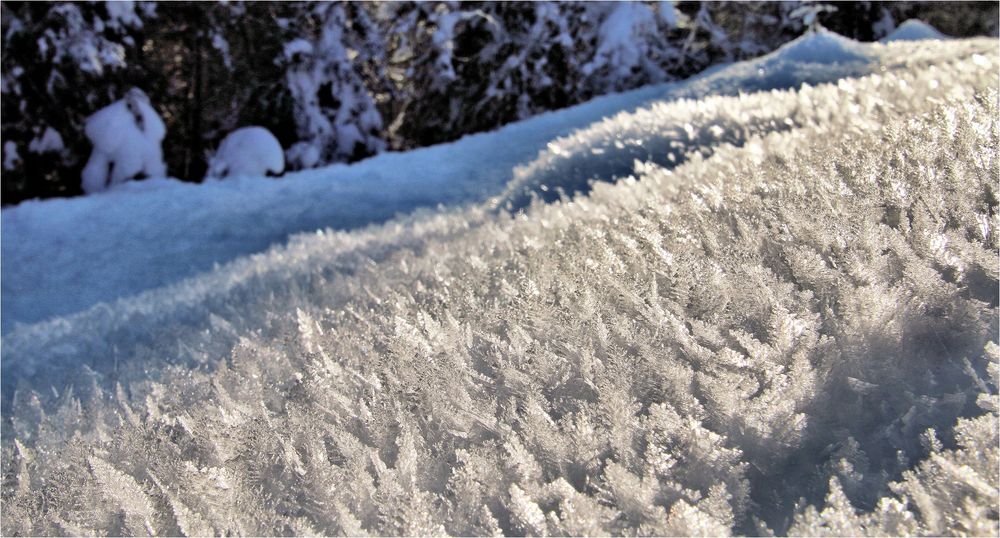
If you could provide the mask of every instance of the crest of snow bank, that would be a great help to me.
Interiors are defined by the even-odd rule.
[[[671,171],[652,162],[632,167],[638,179],[602,185],[570,204],[536,205],[516,219],[469,210],[417,218],[413,230],[393,224],[353,234],[307,238],[258,259],[221,268],[216,276],[238,282],[230,290],[191,289],[190,318],[171,316],[162,296],[126,305],[160,317],[122,316],[104,328],[105,348],[88,350],[72,392],[32,391],[54,377],[28,378],[16,370],[85,332],[95,313],[78,317],[60,343],[38,331],[12,348],[5,338],[5,379],[26,379],[13,403],[5,450],[4,533],[307,534],[709,534],[778,532],[909,534],[995,534],[996,491],[996,346],[983,347],[996,330],[997,173],[996,53],[894,77],[869,77],[837,86],[768,94],[778,108],[797,103],[803,119],[799,128],[748,137],[742,148],[726,144]],[[762,105],[736,96],[715,110]],[[852,131],[835,122],[846,113],[862,118]],[[113,346],[154,331],[156,340]],[[219,341],[238,343],[231,352],[217,353]],[[791,508],[802,496],[819,508]],[[182,362],[196,356],[205,367],[191,368]],[[669,126],[674,115],[648,116]],[[984,101],[969,96],[994,90]]]
[[[568,194],[586,192],[595,180],[611,181],[632,175],[634,162],[653,163],[667,167],[677,166],[696,154],[706,157],[722,145],[742,145],[755,136],[816,125],[830,132],[846,130],[855,132],[876,127],[890,117],[915,112],[925,107],[924,99],[968,98],[989,70],[997,68],[988,57],[972,53],[915,70],[887,70],[885,74],[812,87],[806,84],[797,94],[797,99],[777,99],[774,93],[741,94],[739,98],[717,97],[660,102],[631,112],[624,112],[553,141],[531,162],[514,169],[514,177],[504,193],[492,201],[493,205],[508,210],[522,209],[535,198],[551,201]],[[784,56],[807,57],[798,48],[828,50],[828,40],[847,41],[842,46],[860,49],[855,43],[825,31],[787,46],[761,63],[768,66]],[[942,85],[941,78],[957,76],[962,81],[952,85]]]

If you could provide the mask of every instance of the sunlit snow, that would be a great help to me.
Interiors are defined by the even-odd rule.
[[[998,50],[994,39],[858,44],[819,30],[761,59],[720,68],[689,81],[610,96],[450,144],[277,178],[239,177],[194,186],[167,179],[131,182],[91,197],[24,203],[3,213],[3,376],[5,531],[13,533],[244,535],[727,535],[996,535],[998,401],[997,276]]]
[[[327,228],[346,230],[380,222],[417,208],[483,201],[504,191],[516,168],[530,163],[554,141],[614,114],[676,99],[796,87],[803,83],[816,84],[885,69],[890,72],[933,63],[955,54],[988,50],[989,46],[967,42],[955,45],[955,52],[914,44],[898,49],[854,43],[822,31],[796,40],[762,59],[717,68],[684,82],[651,86],[601,98],[565,110],[544,114],[488,133],[465,137],[457,142],[401,153],[388,153],[351,165],[340,165],[286,175],[281,179],[246,177],[199,185],[170,180],[131,182],[96,196],[26,202],[2,212],[2,330],[6,335],[16,322],[31,323],[75,312],[186,278],[231,260],[285,242],[292,233]],[[159,148],[146,142],[120,113],[123,130],[99,129],[94,162],[104,167],[119,150],[124,163],[118,177],[155,163]],[[707,149],[732,137],[732,130],[723,129],[728,134],[685,142],[684,150]],[[585,168],[563,182],[571,192],[604,169],[588,173]],[[121,140],[140,142],[151,153],[124,153]],[[653,155],[656,161],[684,156],[675,151]],[[628,174],[631,159],[613,175]],[[634,141],[624,139],[617,142],[634,148]],[[684,129],[683,122],[667,129]],[[156,166],[146,174],[156,176]]]

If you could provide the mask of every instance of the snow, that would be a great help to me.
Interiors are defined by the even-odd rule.
[[[359,153],[372,154],[385,149],[385,142],[376,135],[381,128],[381,117],[377,112],[374,101],[359,78],[360,74],[355,69],[355,62],[364,63],[354,56],[358,51],[347,47],[352,26],[348,24],[344,6],[336,3],[315,3],[316,17],[323,21],[319,34],[312,42],[297,39],[285,45],[284,51],[287,64],[286,81],[294,102],[296,123],[302,141],[295,144],[286,151],[285,159],[290,168],[312,168],[329,162],[349,160]],[[327,97],[337,105],[323,104]]]
[[[821,13],[832,13],[837,11],[836,7],[830,4],[812,3],[808,3],[793,10],[789,15],[792,19],[797,18],[801,19],[803,25],[811,29],[818,29],[818,18]]]
[[[112,29],[121,30],[127,27],[136,28],[140,28],[143,26],[141,18],[135,13],[135,2],[130,0],[113,0],[104,2],[109,18],[107,23]]]
[[[940,45],[938,62],[796,89],[653,103],[594,122],[545,148],[538,161],[570,151],[580,160],[615,137],[640,141],[677,128],[727,140],[673,168],[639,157],[631,178],[601,184],[571,202],[531,205],[521,215],[492,214],[480,204],[413,215],[362,230],[301,234],[284,245],[120,303],[16,331],[4,338],[5,464],[12,485],[5,499],[4,534],[154,534],[595,535],[801,534],[806,535],[996,535],[997,391],[996,307],[995,236],[979,231],[983,217],[996,228],[996,202],[982,202],[994,190],[997,122],[995,41]],[[153,197],[173,191],[168,180],[127,184],[105,196],[127,191]],[[782,117],[794,124],[770,130],[758,126]],[[39,506],[37,499],[54,488],[61,493]],[[739,142],[742,117],[753,132]]]
[[[657,13],[662,21],[670,28],[678,28],[680,20],[673,0],[662,0],[657,3]]]
[[[803,36],[781,47],[769,56],[771,62],[787,61],[792,62],[807,62],[815,64],[831,64],[864,61],[867,56],[867,50],[865,45],[820,27],[814,31],[809,31]]]
[[[602,66],[609,66],[612,70],[610,76],[617,78],[628,78],[632,73],[633,69],[637,68],[645,55],[639,48],[644,41],[642,35],[657,32],[654,11],[648,6],[638,2],[621,2],[613,4],[612,12],[604,19],[598,33],[599,44],[593,60],[582,68],[583,74],[589,74]]]
[[[150,177],[162,177],[167,175],[162,155],[161,143],[165,135],[165,127],[163,121],[152,107],[145,93],[137,89],[131,89],[125,97],[96,112],[86,121],[85,132],[93,147],[91,156],[82,173],[82,189],[88,194],[99,192],[134,178],[140,174]]]
[[[273,134],[265,128],[256,125],[235,130],[224,138],[217,151],[210,160],[207,178],[218,178],[240,176],[265,176],[269,173],[280,174],[284,169],[284,153],[280,144]]]
[[[3,166],[4,170],[15,170],[20,160],[20,156],[18,152],[16,143],[12,141],[6,141],[3,145]]]
[[[227,69],[232,69],[233,67],[229,44],[221,33],[213,33],[211,41],[212,45],[220,54]]]
[[[41,136],[31,140],[29,144],[29,151],[38,154],[50,152],[60,152],[65,148],[61,135],[54,129],[47,126]]]
[[[296,55],[311,55],[313,52],[313,47],[310,42],[302,38],[298,38],[286,43],[283,50],[285,59],[290,61],[296,59]]]
[[[2,330],[6,335],[16,323],[32,323],[80,311],[193,276],[219,264],[284,243],[292,234],[326,228],[349,230],[384,221],[419,208],[482,202],[505,192],[516,168],[533,162],[555,140],[623,111],[632,111],[655,102],[712,95],[736,95],[746,91],[780,89],[825,82],[878,70],[884,65],[889,73],[941,61],[940,57],[970,50],[989,52],[980,42],[962,42],[946,52],[917,43],[896,49],[853,43],[821,31],[804,37],[761,59],[721,67],[684,82],[657,85],[595,99],[588,103],[507,126],[495,132],[466,137],[456,142],[403,153],[388,153],[351,165],[339,165],[285,175],[281,180],[249,176],[199,185],[170,180],[156,182],[157,189],[117,188],[96,196],[26,202],[2,211]],[[119,118],[136,141],[141,139],[118,103],[94,118]],[[103,144],[121,143],[123,130],[94,133]],[[567,179],[567,190],[577,190],[581,173]],[[631,173],[630,159],[618,175]]]
[[[880,41],[886,43],[901,41],[934,40],[949,39],[945,35],[930,25],[914,18],[904,22],[900,25],[891,33]]]
[[[516,166],[530,162],[550,141],[619,111],[633,109],[652,101],[705,94],[736,94],[743,88],[790,88],[803,80],[815,83],[865,71],[879,56],[874,46],[842,44],[821,33],[801,39],[758,61],[733,64],[680,84],[660,85],[598,99],[577,107],[544,115],[487,134],[471,136],[454,143],[398,154],[387,154],[349,166],[342,165],[288,175],[281,181],[248,177],[219,184],[197,186],[174,181],[166,182],[155,197],[141,195],[133,190],[75,199],[28,202],[3,211],[3,301],[3,332],[9,331],[13,322],[33,322],[86,309],[99,302],[107,302],[176,281],[241,256],[284,242],[293,233],[322,228],[349,229],[388,219],[398,213],[423,207],[483,200],[502,191]],[[813,63],[800,61],[811,47],[823,61],[835,55],[801,42],[815,40],[834,43],[837,51],[848,48],[866,61],[837,64],[835,69],[816,70]],[[248,217],[255,219],[254,226],[240,226]],[[487,154],[491,162],[487,167],[482,159]],[[883,60],[892,66],[893,56]]]
[[[10,471],[2,534],[475,535],[754,534],[996,535],[998,361],[996,279],[997,72],[1000,58],[994,39],[856,46],[830,40],[819,32],[760,60],[724,67],[692,80],[607,97],[449,144],[270,179],[250,176],[192,186],[166,178],[132,182],[92,197],[24,203],[2,212],[3,309],[51,316],[61,300],[108,301],[115,286],[146,292],[43,323],[6,329],[3,341],[4,468]],[[601,181],[570,201],[521,205],[514,214],[494,210],[496,194],[568,191],[589,178]],[[227,261],[208,271],[183,264]],[[770,81],[788,86],[745,93]]]

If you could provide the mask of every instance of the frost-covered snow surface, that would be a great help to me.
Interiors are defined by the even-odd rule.
[[[457,142],[404,153],[386,154],[349,166],[341,165],[288,175],[280,180],[251,176],[203,186],[168,180],[132,182],[98,196],[26,202],[1,212],[2,307],[0,326],[6,335],[16,322],[31,323],[75,312],[194,276],[219,264],[283,243],[294,233],[327,228],[345,230],[380,222],[417,208],[476,202],[504,192],[514,168],[548,156],[548,144],[616,113],[681,98],[697,99],[707,95],[730,95],[820,83],[886,69],[886,74],[931,64],[948,57],[991,49],[983,42],[961,42],[948,49],[917,44],[885,46],[849,43],[822,32],[804,37],[759,60],[720,67],[684,83],[653,86],[606,97],[562,111],[541,115],[487,134],[469,136]],[[642,141],[625,137],[613,141],[605,137],[611,147],[625,146],[607,180],[630,173],[633,158],[652,159],[665,166],[670,153],[681,159],[683,152],[645,152]],[[609,171],[581,168],[560,182],[569,190],[584,188],[587,180]],[[726,129],[720,124],[724,137],[693,141],[707,149],[743,131],[741,127]],[[815,41],[834,42],[833,52],[821,50],[812,60],[802,50],[818,50]],[[772,128],[786,129],[781,117]],[[684,130],[684,122],[666,128]]]
[[[166,175],[166,168],[163,160],[161,144],[166,132],[164,123],[149,101],[148,97],[140,89],[130,89],[124,98],[94,113],[86,122],[85,132],[93,147],[91,155],[82,172],[82,190],[89,195],[121,184],[140,175],[159,179]],[[100,239],[114,241],[119,232],[107,229],[107,235]],[[101,232],[88,225],[91,232]]]
[[[208,171],[208,178],[217,178],[241,176],[265,176],[269,173],[280,174],[284,169],[284,152],[279,142],[270,131],[263,127],[254,126],[237,129],[224,138],[215,154],[211,158]]]
[[[349,184],[362,202],[362,170],[382,192],[368,200],[395,201],[428,185],[374,175],[398,166],[432,163],[449,178],[478,149],[477,169],[505,171],[470,175],[466,187],[426,196],[453,203],[493,196],[488,202],[416,213],[358,230],[313,232],[169,286],[47,323],[17,327],[3,339],[3,534],[102,534],[651,535],[799,534],[804,535],[997,535],[998,531],[998,363],[997,191],[1000,136],[995,39],[843,47],[866,61],[798,64],[779,55],[717,71],[689,83],[618,96],[457,143],[273,181],[248,178],[190,187],[165,180],[130,184],[95,198],[127,202],[148,199],[196,210],[226,195],[256,201],[256,188],[287,197],[237,220],[235,210],[220,217],[240,233],[271,218],[292,220],[294,193],[307,211]],[[824,75],[840,81],[784,91],[698,97],[698,91],[736,94],[740,84]],[[4,216],[4,287],[10,217],[79,206],[22,205]],[[533,126],[549,137],[541,152],[518,158]],[[582,194],[548,204],[536,199],[561,190]],[[64,212],[70,226],[96,207]],[[758,73],[763,65],[799,72]],[[397,199],[384,190],[407,186]]]

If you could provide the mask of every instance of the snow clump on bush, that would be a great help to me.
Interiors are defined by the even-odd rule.
[[[93,150],[87,164],[83,170],[81,188],[88,194],[105,190],[141,175],[148,177],[165,177],[166,171],[161,146],[166,130],[163,121],[151,105],[148,97],[142,90],[134,88],[129,90],[124,98],[111,104],[92,115],[86,122],[85,133],[93,145]]]
[[[219,178],[237,176],[264,176],[269,173],[277,175],[284,171],[284,152],[279,142],[271,132],[264,127],[252,126],[238,129],[227,135],[220,144],[216,153],[212,156],[206,178]]]

